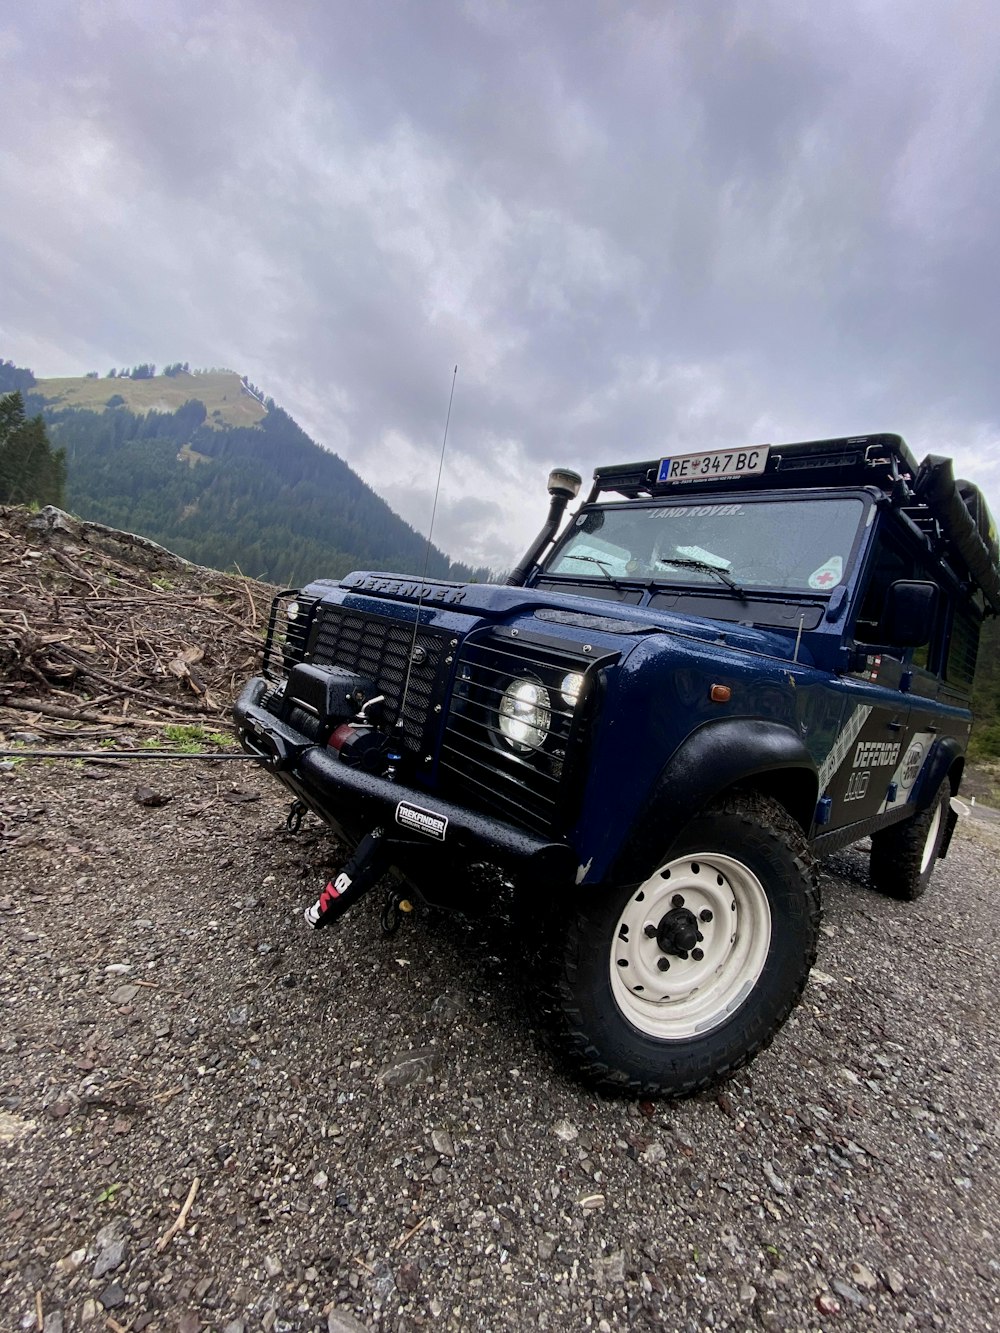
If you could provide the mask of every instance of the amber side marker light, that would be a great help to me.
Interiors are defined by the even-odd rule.
[[[713,702],[722,703],[730,701],[732,694],[732,689],[730,686],[721,684],[713,684],[710,688],[710,698]]]

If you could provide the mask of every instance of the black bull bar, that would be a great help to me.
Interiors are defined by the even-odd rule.
[[[391,862],[404,870],[412,858],[425,862],[428,855],[487,861],[538,878],[570,883],[576,871],[576,854],[567,843],[547,839],[440,797],[436,793],[381,777],[342,762],[337,752],[317,744],[259,705],[269,683],[259,676],[247,683],[234,706],[239,738],[244,750],[270,769],[307,807],[354,846],[373,828],[382,828],[391,845]]]

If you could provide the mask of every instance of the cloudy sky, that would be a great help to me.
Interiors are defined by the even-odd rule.
[[[272,395],[321,443],[339,452],[409,520],[426,531],[454,364],[459,366],[435,541],[454,555],[500,566],[514,558],[542,521],[548,467],[651,458],[684,446],[789,440],[892,429],[917,451],[952,453],[1000,514],[1000,7],[988,0],[842,0],[841,4],[563,0],[324,2],[50,0],[0,8],[0,355],[48,376],[148,361],[234,367]]]

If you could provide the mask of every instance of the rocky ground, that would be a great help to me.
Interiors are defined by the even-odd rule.
[[[532,1030],[522,978],[500,928],[416,915],[391,939],[381,935],[377,893],[329,932],[311,933],[300,920],[341,854],[314,820],[288,833],[282,792],[255,765],[237,760],[99,760],[0,760],[0,1331],[355,1333],[359,1330],[599,1330],[998,1328],[1000,1185],[996,1020],[1000,909],[994,883],[1000,824],[981,803],[969,811],[926,899],[906,906],[871,894],[862,850],[827,863],[820,958],[803,1002],[768,1053],[722,1090],[674,1105],[597,1098],[564,1078]],[[258,659],[269,589],[186,565],[155,547],[57,515],[0,510],[0,746],[222,748],[228,698]]]
[[[864,855],[854,851],[827,865],[821,957],[802,1004],[770,1051],[722,1091],[675,1105],[599,1099],[564,1079],[530,1028],[519,975],[488,930],[418,917],[384,939],[375,894],[331,932],[309,933],[299,917],[338,855],[316,822],[287,833],[284,798],[254,765],[203,760],[124,765],[23,762],[0,778],[0,1327],[62,1329],[469,1330],[927,1328],[972,1330],[996,1328],[1000,1210],[996,972],[1000,912],[993,879],[1000,832],[978,818],[967,820],[925,900],[907,906],[868,891]]]

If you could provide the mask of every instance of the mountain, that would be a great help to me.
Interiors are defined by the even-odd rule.
[[[66,451],[66,506],[81,517],[151,537],[187,559],[218,569],[240,568],[245,574],[290,587],[314,577],[339,577],[356,567],[422,573],[427,544],[340,457],[316,445],[288,415],[232,370],[194,371],[176,362],[159,376],[146,364],[101,378],[36,379],[31,371],[0,360],[0,394],[21,391],[28,414],[42,413],[54,445]],[[984,626],[973,704],[976,717],[969,754],[982,761],[1000,761],[1000,622],[991,618]],[[427,568],[432,577],[487,580],[491,571],[460,565],[432,547]]]
[[[196,563],[222,569],[237,567],[252,576],[292,587],[312,577],[339,577],[355,567],[422,573],[427,552],[425,538],[403,521],[339,456],[315,444],[286,412],[232,370],[194,371],[177,362],[158,376],[153,365],[141,365],[100,378],[94,373],[82,378],[36,379],[31,371],[0,361],[0,393],[20,390],[28,414],[42,414],[53,446],[66,452],[66,506],[79,516],[149,536]],[[461,565],[433,546],[426,561],[429,576],[485,580],[491,571]]]

